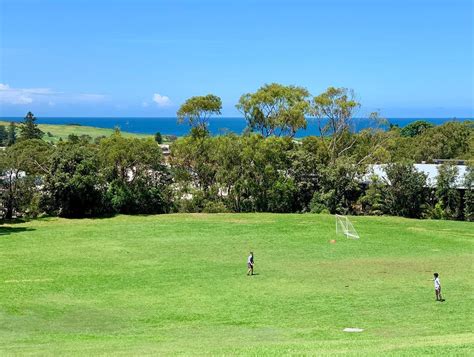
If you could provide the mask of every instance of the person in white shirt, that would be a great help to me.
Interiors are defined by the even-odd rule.
[[[250,255],[248,256],[247,265],[248,268],[247,275],[254,275],[253,271],[254,267],[254,259],[253,252],[250,252]]]
[[[444,301],[441,294],[441,284],[439,279],[439,275],[438,273],[434,273],[434,280],[433,278],[434,283],[436,299],[436,301]]]

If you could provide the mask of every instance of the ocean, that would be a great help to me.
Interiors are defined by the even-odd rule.
[[[120,118],[108,117],[39,117],[37,121],[40,124],[74,124],[104,128],[113,128],[118,127],[123,131],[135,133],[152,134],[159,132],[163,134],[170,135],[183,136],[189,132],[189,127],[185,124],[178,124],[176,117],[124,117]],[[242,118],[219,117],[210,119],[209,126],[210,132],[214,135],[223,134],[230,132],[241,134],[244,130],[246,126],[246,121]],[[309,118],[307,129],[298,131],[296,136],[301,137],[319,134],[317,123],[315,119]],[[421,118],[388,118],[388,122],[399,125],[401,127]],[[361,118],[354,119],[355,125],[355,130],[359,131],[370,126],[371,122],[367,119]],[[450,120],[457,120],[462,121],[468,119],[436,118],[423,118],[423,120],[439,125]],[[20,122],[24,119],[21,117],[1,117],[0,120]]]

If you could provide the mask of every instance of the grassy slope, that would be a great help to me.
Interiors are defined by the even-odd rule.
[[[39,127],[45,134],[43,138],[46,141],[56,143],[61,138],[64,140],[66,140],[69,134],[74,134],[78,136],[83,135],[88,135],[94,138],[101,136],[110,136],[114,131],[113,129],[109,129],[94,127],[78,125],[61,125],[39,124]],[[141,138],[152,137],[151,135],[130,133],[126,132],[122,132],[122,135],[129,137],[136,137]],[[10,122],[0,121],[0,125],[8,126]],[[53,136],[46,135],[49,131]]]
[[[465,222],[419,221],[395,218],[355,217],[353,221],[362,238],[358,241],[339,238],[335,245],[327,242],[334,237],[333,217],[322,215],[229,214],[213,215],[120,216],[109,219],[81,220],[47,219],[0,227],[0,354],[29,353],[56,354],[251,354],[272,356],[276,354],[336,354],[343,353],[363,355],[434,354],[467,354],[473,351],[473,258],[474,224]],[[431,279],[433,271],[439,271],[447,302],[435,303]],[[247,253],[251,248],[255,253],[257,276],[245,277]],[[344,327],[360,327],[366,330],[359,334],[343,333]]]

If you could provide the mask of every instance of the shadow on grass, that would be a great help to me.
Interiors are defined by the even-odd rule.
[[[106,213],[108,214],[95,215],[73,216],[59,216],[57,217],[66,219],[75,220],[88,220],[86,219],[100,220],[104,219],[104,220],[120,216],[135,217],[143,217],[164,216],[171,215],[171,213],[139,213],[141,214],[135,213]]]
[[[27,227],[4,227],[0,226],[0,236],[8,235],[16,233],[28,232],[29,231],[34,231],[35,229]]]

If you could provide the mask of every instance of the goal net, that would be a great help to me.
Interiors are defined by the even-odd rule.
[[[341,234],[346,236],[347,238],[358,239],[360,238],[357,232],[347,216],[337,215],[335,215],[336,221],[336,235]]]

